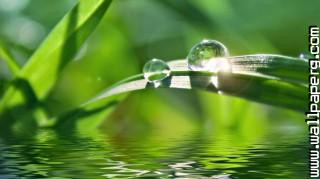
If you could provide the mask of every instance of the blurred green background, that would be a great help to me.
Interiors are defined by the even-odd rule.
[[[113,2],[101,23],[82,48],[63,72],[47,100],[52,112],[57,113],[62,110],[76,106],[93,96],[103,89],[124,78],[141,72],[142,67],[145,62],[153,58],[158,58],[166,61],[185,58],[190,48],[196,43],[205,38],[219,40],[225,44],[232,55],[239,55],[261,53],[270,53],[297,56],[301,53],[307,52],[307,29],[310,24],[316,24],[320,21],[317,12],[317,5],[311,1],[284,1],[280,2],[276,1],[211,1],[207,0],[195,1],[184,1],[180,0],[170,1],[143,0],[137,1],[123,0]],[[58,0],[53,3],[45,0],[25,0],[17,1],[1,0],[0,23],[1,28],[0,37],[7,45],[11,52],[21,65],[25,64],[26,60],[37,47],[53,27],[76,2],[71,0],[66,1]],[[185,111],[192,113],[196,121],[209,116],[208,118],[235,118],[231,115],[240,116],[230,107],[239,108],[256,108],[261,111],[267,116],[272,114],[273,118],[282,118],[274,115],[275,113],[281,115],[285,110],[273,109],[267,106],[242,101],[237,99],[194,91],[164,91],[154,92],[140,92],[136,94],[145,100],[140,100],[136,107],[149,102],[148,95],[161,97],[159,100],[174,106],[174,113]],[[1,61],[1,79],[11,79],[4,63]],[[227,116],[221,117],[217,114],[224,110],[229,111]],[[134,98],[129,97],[130,104],[135,102]],[[146,115],[144,114],[130,114],[127,116]],[[149,111],[157,108],[155,103]],[[211,112],[213,116],[208,115],[206,110]]]
[[[59,114],[67,109],[73,108],[92,97],[105,88],[124,78],[140,73],[145,62],[153,58],[158,58],[166,61],[185,58],[190,48],[196,43],[205,38],[218,40],[226,45],[231,55],[237,55],[267,53],[295,56],[308,51],[308,43],[307,34],[309,25],[320,23],[320,16],[318,12],[319,1],[307,0],[303,1],[297,0],[286,1],[268,0],[258,1],[222,0],[218,1],[206,0],[193,1],[189,0],[119,0],[112,3],[100,24],[68,66],[62,72],[57,83],[46,100],[50,113]],[[178,138],[199,130],[207,134],[215,134],[218,148],[224,149],[235,143],[240,146],[250,146],[262,140],[270,133],[300,135],[306,136],[303,115],[289,110],[250,102],[242,99],[200,91],[166,90],[162,89],[140,91],[129,94],[117,107],[106,119],[101,131],[108,136],[119,142],[128,137],[134,137],[138,141],[136,145],[149,145],[153,147],[176,145],[168,142],[171,138]],[[54,26],[76,2],[75,0],[0,0],[0,39],[22,66]],[[5,64],[0,60],[0,78],[5,81],[12,78]],[[227,138],[229,143],[219,142],[219,138]],[[278,137],[271,137],[266,141],[279,142],[274,140]],[[91,133],[85,130],[84,134]],[[223,152],[218,154],[229,155]]]

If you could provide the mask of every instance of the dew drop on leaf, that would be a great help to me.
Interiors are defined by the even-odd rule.
[[[199,43],[193,46],[190,51],[187,57],[189,69],[195,71],[208,71],[217,72],[221,70],[225,70],[230,68],[230,66],[228,60],[223,57],[228,57],[229,55],[228,50],[221,42],[214,40],[204,40]]]
[[[161,60],[157,59],[153,59],[149,61],[144,65],[143,70],[144,78],[150,82],[156,83],[166,78],[170,75],[170,69],[167,63]]]

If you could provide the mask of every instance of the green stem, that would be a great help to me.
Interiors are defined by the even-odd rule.
[[[16,77],[20,70],[20,67],[19,66],[10,54],[6,49],[0,46],[0,60],[3,60],[7,65],[13,77]]]

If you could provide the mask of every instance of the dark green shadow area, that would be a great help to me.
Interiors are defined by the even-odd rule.
[[[77,120],[78,121],[85,117],[88,117],[95,114],[112,107],[118,104],[120,102],[116,101],[112,101],[105,104],[101,105],[97,107],[91,109],[77,108],[71,111],[56,118],[56,123],[54,127],[58,131],[62,133],[66,133],[65,132],[69,133],[70,131],[74,131]]]
[[[79,6],[75,6],[72,12],[69,17],[68,22],[67,28],[64,34],[66,35],[64,38],[68,40],[64,42],[60,58],[59,65],[59,71],[60,71],[71,61],[73,57],[76,53],[78,49],[77,46],[77,41],[79,34],[77,33],[73,33],[73,32],[76,27],[78,19],[79,14],[78,13],[79,9],[78,11]],[[71,34],[71,36],[68,35]]]
[[[40,106],[41,106],[41,103],[37,98],[30,84],[27,80],[20,78],[16,78],[9,84],[18,91],[16,93],[20,93],[25,101],[24,104],[20,104],[9,108],[5,108],[4,112],[1,114],[0,119],[1,126],[6,126],[6,129],[13,125],[17,120],[22,121],[22,120],[26,120],[30,121],[27,123],[36,123],[34,122],[36,121],[32,122],[32,112],[35,107]]]

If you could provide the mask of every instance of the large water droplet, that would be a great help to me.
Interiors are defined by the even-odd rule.
[[[188,66],[190,70],[199,71],[208,71],[217,72],[222,70],[226,70],[229,71],[230,67],[228,60],[226,58],[222,58],[229,56],[229,54],[227,48],[221,43],[215,40],[204,40],[199,43],[193,46],[190,51],[187,57],[188,62]]]
[[[161,60],[157,59],[153,59],[149,61],[144,65],[143,70],[144,78],[150,82],[156,83],[164,79],[170,75],[170,69],[167,63]]]

